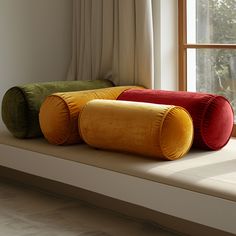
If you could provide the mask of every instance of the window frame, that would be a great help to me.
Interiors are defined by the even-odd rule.
[[[197,44],[199,43],[193,44],[188,44],[187,41],[187,0],[178,0],[178,28],[179,54],[178,58],[179,66],[179,90],[182,91],[187,91],[187,49],[191,48],[194,49],[206,48],[213,49],[236,49],[236,44]],[[236,123],[234,123],[234,128],[232,134],[233,137],[236,137]]]

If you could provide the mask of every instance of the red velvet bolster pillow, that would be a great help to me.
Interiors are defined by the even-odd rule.
[[[118,98],[118,100],[122,100],[144,102],[160,104],[173,105],[180,106],[184,108],[189,112],[192,117],[194,126],[194,137],[193,146],[199,148],[211,150],[217,150],[221,148],[227,144],[231,135],[233,127],[234,120],[234,116],[232,108],[228,100],[222,96],[215,95],[211,94],[199,93],[180,91],[174,91],[152,90],[149,89],[145,90],[129,90],[122,93]]]

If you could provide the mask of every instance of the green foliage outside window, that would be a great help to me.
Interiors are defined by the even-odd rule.
[[[236,112],[236,49],[197,49],[197,91],[210,92],[226,96],[231,102]],[[236,44],[236,0],[196,0],[197,6],[197,17],[196,21],[197,33],[197,43],[228,44]]]

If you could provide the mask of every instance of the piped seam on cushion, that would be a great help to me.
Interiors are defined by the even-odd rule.
[[[193,122],[192,118],[189,112],[184,108],[180,106],[174,106],[174,105],[166,111],[166,113],[163,118],[162,121],[161,127],[160,136],[162,136],[162,130],[164,121],[165,123],[166,118],[170,113],[172,111],[178,109],[186,112],[191,120],[193,124]],[[163,154],[167,159],[173,161],[171,160],[176,160],[181,158],[190,150],[193,143],[194,132],[194,128],[193,130],[192,136],[191,141],[191,142],[188,148],[184,153],[184,154],[180,155],[180,157],[174,158],[169,158],[171,157],[167,155],[166,156],[165,151],[163,147],[163,144],[161,144],[162,140],[161,138],[160,141],[160,147]]]
[[[19,86],[15,86],[15,88],[19,89],[19,90],[23,95],[23,96],[27,109],[26,115],[27,119],[27,125],[28,123],[25,133],[25,138],[30,138],[28,137],[31,125],[31,120],[29,116],[29,111],[30,111],[29,107],[30,107],[28,102],[26,98],[26,94],[24,90]]]
[[[208,96],[203,98],[201,102],[200,100],[200,104],[203,104],[203,112],[202,112],[200,117],[196,116],[195,119],[194,132],[195,132],[194,136],[195,142],[197,136],[198,141],[200,141],[199,146],[206,149],[210,149],[210,148],[205,141],[203,137],[203,135],[202,130],[204,122],[205,114],[209,105],[210,104],[212,99],[214,99],[214,95],[210,94],[208,94]],[[209,100],[209,96],[211,97]],[[196,121],[197,120],[199,121]]]
[[[70,127],[69,128],[70,132],[67,133],[65,138],[64,138],[62,142],[58,143],[58,145],[62,145],[66,143],[70,137],[70,133],[72,129],[71,125],[71,121],[70,110],[67,103],[65,101],[61,96],[56,94],[53,94],[48,97],[56,97],[60,99],[64,104],[66,109],[67,109],[67,114]]]
[[[192,134],[191,141],[188,148],[185,152],[181,157],[182,157],[187,153],[189,152],[193,144],[194,140],[194,134],[195,136],[194,129],[193,121],[192,117],[188,111],[188,110],[183,107],[179,106],[177,106],[177,108],[185,111],[188,115],[190,120],[191,120],[192,124]]]
[[[84,109],[86,109],[89,103],[88,101],[82,108],[80,112],[79,113],[77,122],[78,126],[78,131],[79,135],[84,142],[87,143],[85,139],[84,138],[82,131],[80,128],[81,118],[83,114]]]
[[[205,144],[208,148],[212,149],[206,141],[205,138],[205,133],[204,131],[205,127],[204,123],[205,125],[205,119],[207,111],[210,105],[215,99],[216,97],[215,98],[212,94],[212,98],[207,101],[207,105],[204,108],[204,109],[200,125],[200,130],[201,136]]]
[[[164,115],[162,117],[162,121],[161,119],[159,130],[160,128],[159,133],[159,142],[160,148],[162,155],[163,160],[169,159],[167,160],[174,160],[165,155],[165,153],[163,149],[162,138],[162,132],[163,124],[166,118],[166,117],[171,110],[176,106],[172,105],[170,107],[166,108],[165,112],[164,110]]]
[[[4,103],[6,98],[5,97],[9,92],[10,94],[12,90],[16,90],[20,92],[18,93],[21,93],[24,100],[25,102],[25,98],[24,94],[19,86],[15,86],[13,87],[9,89],[8,89],[3,97],[2,103],[2,119],[7,128],[8,128],[13,135],[14,136],[18,138],[26,138],[28,132],[27,132],[25,128],[24,130],[24,134],[20,136],[13,134],[15,133],[11,131],[11,128],[13,127],[9,127],[7,122],[3,117],[4,116],[3,113],[4,115],[3,108],[3,101]],[[28,123],[28,113],[27,116],[27,122],[25,123]],[[28,131],[28,128],[27,129]]]

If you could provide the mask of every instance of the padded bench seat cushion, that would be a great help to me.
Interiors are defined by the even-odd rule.
[[[5,94],[3,98],[2,105],[2,118],[5,124],[8,129],[15,137],[20,138],[32,138],[37,137],[42,135],[39,124],[38,116],[40,107],[45,98],[49,95],[53,93],[58,92],[75,91],[109,87],[114,86],[112,82],[108,80],[95,80],[91,81],[59,81],[55,82],[35,83],[12,87]]]
[[[124,91],[118,98],[118,100],[134,101],[143,102],[162,104],[168,104],[172,105],[181,106],[185,108],[189,112],[192,117],[194,126],[194,139],[193,146],[204,149],[213,150],[217,150],[225,146],[229,140],[233,128],[234,116],[232,108],[229,102],[225,97],[211,94],[189,92],[179,91],[174,91],[152,90],[148,89],[143,91],[134,90],[130,91]]]
[[[21,151],[25,150],[27,155],[23,155],[24,161],[16,157],[19,163],[18,167],[24,165],[28,158],[36,153],[42,154],[42,160],[50,158],[55,161],[55,165],[62,160],[67,160],[75,164],[75,169],[77,163],[81,163],[87,165],[128,175],[137,177],[141,179],[145,179],[201,193],[236,202],[236,173],[235,169],[236,163],[235,155],[236,151],[236,138],[231,138],[228,144],[222,149],[216,152],[197,150],[190,150],[185,157],[175,161],[164,162],[160,160],[142,157],[134,154],[130,154],[94,149],[85,144],[66,146],[59,146],[51,145],[43,138],[27,140],[14,138],[7,131],[0,131],[0,152],[5,154],[5,159],[11,163],[15,163],[8,157],[13,158],[7,152],[9,149],[9,153],[16,148]],[[49,173],[53,168],[50,166],[45,166]],[[11,164],[7,166],[11,169]],[[34,174],[39,175],[39,173]]]
[[[79,117],[79,123],[80,135],[86,143],[96,148],[107,149],[133,153],[140,154],[145,156],[167,160],[172,160],[179,159],[188,152],[192,144],[193,136],[193,128],[192,119],[185,109],[176,106],[151,104],[136,102],[117,101],[107,100],[94,100],[87,103],[82,110]]]
[[[82,142],[78,129],[78,117],[80,112],[86,103],[91,100],[96,99],[112,99],[114,100],[125,90],[133,88],[140,88],[136,86],[118,86],[116,87],[84,91],[57,93],[51,95],[46,98],[41,107],[39,116],[40,124],[44,136],[50,143],[58,145],[65,145],[78,143]]]

